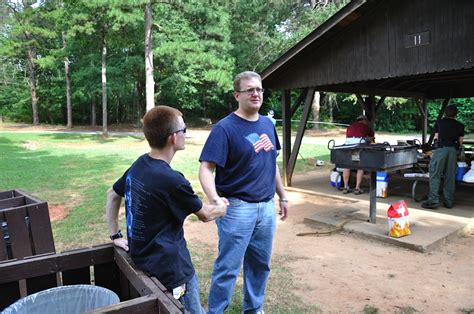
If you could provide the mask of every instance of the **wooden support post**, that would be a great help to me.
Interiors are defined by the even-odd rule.
[[[288,177],[288,171],[287,164],[289,160],[291,151],[291,112],[290,105],[291,97],[290,90],[284,90],[282,94],[281,104],[282,108],[283,142],[283,169],[282,173],[283,177],[283,186],[289,186],[291,183]]]
[[[304,88],[306,89],[301,90],[301,92],[298,98],[295,103],[291,108],[291,117],[293,116],[298,108],[301,104],[305,97],[308,91],[308,88]]]
[[[291,185],[292,176],[294,169],[301,144],[304,133],[306,128],[306,124],[308,120],[311,110],[312,102],[315,92],[315,88],[311,88],[306,90],[306,94],[305,103],[298,129],[292,151],[291,152],[287,166],[287,175],[288,185]]]
[[[428,118],[427,109],[427,105],[426,98],[417,98],[419,99],[415,99],[415,103],[416,103],[420,112],[422,116],[422,144],[424,144],[426,143],[427,133],[427,124]]]
[[[375,110],[375,114],[376,113],[378,112],[380,107],[384,104],[384,99],[385,101],[386,96],[381,96],[381,97],[377,103]]]
[[[450,99],[451,98],[447,98],[445,99],[444,99],[441,107],[436,121],[439,121],[442,117],[444,113],[445,109],[449,103]],[[430,137],[427,143],[431,145],[433,142],[435,132],[434,131],[434,126],[433,128]]]

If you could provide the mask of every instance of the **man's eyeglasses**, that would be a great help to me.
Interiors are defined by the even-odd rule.
[[[186,133],[186,127],[183,128],[178,130],[177,130],[171,133],[172,134],[181,132]]]
[[[244,93],[248,95],[251,95],[255,93],[255,92],[259,94],[263,93],[264,91],[264,89],[262,88],[251,88],[246,90],[236,91],[239,93]]]

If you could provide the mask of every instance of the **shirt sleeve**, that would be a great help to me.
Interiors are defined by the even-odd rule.
[[[168,204],[174,216],[181,221],[182,221],[190,214],[194,213],[198,211],[203,207],[202,202],[199,198],[194,192],[191,186],[187,180],[175,188],[169,196]]]
[[[278,135],[275,126],[274,128],[275,144],[276,149],[277,151],[281,150],[281,145],[279,141]]]
[[[220,125],[216,125],[212,130],[204,146],[199,159],[200,162],[205,161],[212,162],[220,167],[224,168],[226,164],[227,160],[228,152],[228,142],[226,134],[224,130]]]
[[[128,174],[129,169],[127,169],[127,170],[123,175],[123,176],[116,181],[113,186],[113,190],[119,195],[123,197],[124,197],[125,193],[125,190],[126,178]]]

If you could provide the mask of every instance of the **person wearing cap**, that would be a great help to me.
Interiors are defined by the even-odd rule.
[[[464,124],[456,120],[457,108],[453,105],[448,105],[445,110],[445,117],[435,123],[435,133],[434,137],[437,148],[433,150],[433,154],[430,161],[429,168],[429,175],[430,191],[428,196],[428,200],[422,203],[422,207],[428,209],[437,209],[439,206],[439,188],[442,176],[444,181],[443,190],[444,202],[444,206],[449,209],[454,206],[455,178],[457,161],[457,149],[463,144],[464,130]]]
[[[356,121],[349,126],[346,131],[346,140],[345,144],[349,144],[370,143],[374,141],[374,131],[369,127],[368,123],[368,119],[365,115],[361,115],[357,117]],[[344,186],[342,191],[345,195],[351,192],[349,185],[350,173],[351,169],[343,169],[343,178]],[[360,187],[363,178],[364,172],[363,170],[357,170],[356,181],[356,185],[354,190],[354,194],[361,194],[364,192]]]

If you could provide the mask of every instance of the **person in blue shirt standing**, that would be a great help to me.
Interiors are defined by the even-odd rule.
[[[199,301],[199,284],[184,237],[183,224],[186,217],[193,213],[202,221],[211,221],[226,214],[226,205],[224,201],[214,205],[204,205],[194,192],[190,184],[181,173],[171,168],[170,163],[176,152],[185,148],[185,139],[186,127],[181,114],[177,109],[165,106],[156,106],[146,113],[143,119],[143,132],[151,148],[150,152],[139,157],[107,193],[106,211],[110,237],[115,245],[129,251],[132,259],[138,268],[156,277],[173,295],[177,299],[181,301],[187,311],[198,314],[205,313]],[[126,220],[128,240],[123,237],[118,224],[119,209],[123,196],[125,200]]]
[[[230,303],[238,273],[243,262],[244,293],[243,308],[245,313],[263,313],[264,294],[270,270],[270,261],[273,237],[276,223],[274,199],[275,191],[278,195],[281,219],[287,218],[288,202],[276,162],[277,152],[281,147],[272,121],[258,112],[263,102],[263,89],[260,75],[254,72],[246,71],[237,75],[234,80],[234,96],[238,103],[238,109],[217,123],[213,128],[204,146],[200,158],[199,178],[204,191],[211,203],[222,204],[227,200],[229,205],[225,216],[217,219],[219,242],[218,246],[219,252],[214,264],[209,297],[209,313],[223,313]]]

